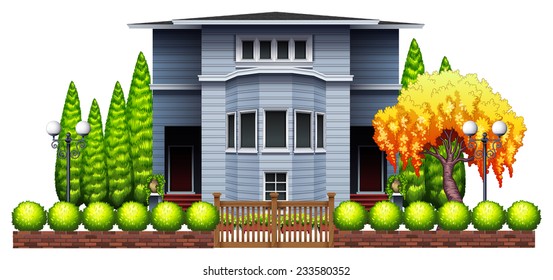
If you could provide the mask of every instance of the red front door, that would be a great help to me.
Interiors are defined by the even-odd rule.
[[[168,183],[170,192],[193,192],[193,147],[189,146],[170,146],[169,149],[169,179]]]
[[[382,163],[383,161],[382,156],[382,152],[376,147],[366,147],[361,146],[359,149],[358,159],[359,161],[359,192],[382,192]]]

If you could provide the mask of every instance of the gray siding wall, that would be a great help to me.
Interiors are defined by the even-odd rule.
[[[253,109],[257,110],[258,153],[254,154],[234,153],[226,153],[226,169],[220,171],[226,173],[226,198],[230,200],[264,200],[264,190],[263,181],[265,172],[288,172],[288,200],[303,200],[326,199],[325,154],[294,154],[294,116],[295,109],[326,113],[325,82],[315,78],[295,75],[285,75],[263,74],[236,78],[226,83],[226,112],[236,112]],[[264,109],[288,109],[288,146],[290,153],[282,153],[276,154],[263,152],[264,128]],[[222,131],[220,137],[224,139],[226,132]]]
[[[351,30],[351,72],[354,76],[354,80],[353,84],[399,84],[399,30],[385,30],[369,29],[367,30]]]
[[[201,30],[196,30],[158,29],[153,29],[153,84],[190,84],[199,85],[198,76],[201,70]]]
[[[398,90],[374,90],[368,91],[351,91],[351,126],[372,126],[372,121],[378,110],[386,108],[386,107],[395,105],[397,102]]]
[[[201,96],[200,91],[169,91],[155,90],[153,93],[153,172],[157,174],[165,174],[165,153],[164,149],[165,137],[165,126],[199,126],[201,122]]]
[[[350,55],[349,26],[265,26],[259,27],[229,26],[205,26],[202,30],[202,74],[207,75],[222,75],[227,74],[235,70],[235,41],[236,35],[313,35],[313,69],[326,74],[350,74]]]

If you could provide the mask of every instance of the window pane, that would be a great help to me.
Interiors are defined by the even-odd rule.
[[[271,200],[270,193],[271,192],[266,192],[265,195],[266,193],[265,198],[265,199],[270,201]]]
[[[295,59],[306,59],[306,41],[295,41]]]
[[[320,148],[324,148],[324,115],[317,115],[317,147]]]
[[[245,114],[241,114],[241,118],[240,122],[241,126],[240,128],[241,134],[240,133],[241,139],[241,147],[246,148],[255,148],[255,114],[253,113],[243,113]]]
[[[271,41],[260,41],[260,59],[271,59]]]
[[[311,148],[311,138],[310,131],[311,133],[310,118],[310,114],[306,113],[297,113],[296,116],[296,147],[301,148]]]
[[[226,147],[231,148],[235,148],[235,135],[234,137],[235,129],[235,115],[233,114],[229,115],[228,116],[227,121],[228,123],[228,127],[227,136],[228,138],[227,140],[228,146]]]
[[[242,59],[253,59],[253,53],[254,45],[254,41],[242,41]]]
[[[266,173],[266,182],[275,182],[275,173]]]
[[[277,186],[277,190],[280,191],[286,191],[286,183],[278,183]]]
[[[266,147],[286,147],[286,111],[266,111],[265,114],[266,120],[265,125],[266,123],[266,140],[265,138]]]
[[[266,191],[275,191],[275,184],[273,183],[266,183]]]
[[[278,200],[286,200],[286,193],[284,192],[279,192],[278,195]]]
[[[280,59],[288,59],[288,41],[278,41],[278,54],[277,58]]]
[[[277,182],[286,182],[286,173],[278,173],[276,174],[277,176]]]

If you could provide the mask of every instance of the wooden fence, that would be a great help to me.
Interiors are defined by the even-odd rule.
[[[214,232],[214,247],[299,247],[303,248],[310,247],[333,247],[334,231],[333,217],[335,193],[328,193],[328,201],[277,201],[278,193],[270,193],[271,201],[220,201],[221,193],[213,193],[215,205],[220,212],[220,222]]]

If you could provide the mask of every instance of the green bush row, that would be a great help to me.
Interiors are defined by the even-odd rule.
[[[513,230],[535,230],[541,220],[541,213],[537,206],[527,201],[518,201],[514,203],[505,211],[502,206],[495,202],[489,201],[483,201],[471,210],[463,203],[452,201],[447,202],[436,211],[430,203],[421,201],[413,202],[402,212],[398,206],[389,201],[383,201],[376,203],[368,213],[363,206],[353,201],[344,201],[336,208],[334,214],[334,223],[338,229],[347,230],[362,230],[365,224],[369,224],[374,230],[397,230],[403,223],[408,230],[433,230],[437,224],[443,230],[466,230],[471,222],[475,229],[496,231],[501,229],[505,223]]]
[[[109,204],[104,202],[96,202],[90,203],[82,212],[74,204],[66,202],[57,202],[47,211],[37,202],[26,201],[19,204],[12,213],[12,223],[17,230],[33,231],[42,230],[47,223],[52,230],[59,231],[76,231],[81,223],[88,231],[110,231],[116,224],[121,230],[130,231],[138,231],[145,230],[149,224],[152,224],[153,228],[160,231],[176,231],[180,229],[184,223],[185,217],[185,213],[180,206],[172,202],[163,202],[158,204],[150,213],[142,203],[134,202],[125,202],[121,207],[116,210]]]

